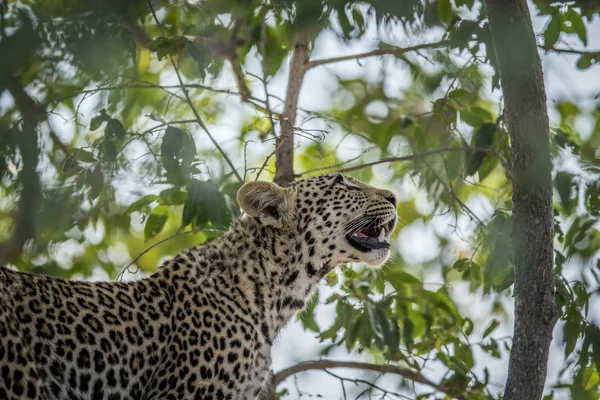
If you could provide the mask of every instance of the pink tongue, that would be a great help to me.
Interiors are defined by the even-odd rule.
[[[356,232],[354,235],[354,236],[361,237],[368,237],[368,236],[359,231],[360,232]]]

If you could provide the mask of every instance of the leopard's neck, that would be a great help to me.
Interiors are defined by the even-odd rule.
[[[249,306],[249,311],[260,315],[262,332],[268,342],[272,342],[280,329],[299,311],[303,309],[306,302],[311,296],[319,280],[333,267],[328,259],[314,250],[314,242],[309,235],[299,229],[283,232],[274,228],[264,226],[254,218],[245,216],[235,221],[230,228],[218,238],[202,245],[189,248],[164,264],[161,269],[163,274],[176,275],[182,266],[192,271],[190,278],[200,285],[208,285],[216,281],[232,296],[240,297]]]

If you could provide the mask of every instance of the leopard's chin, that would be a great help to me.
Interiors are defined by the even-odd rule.
[[[361,261],[371,266],[376,267],[383,265],[388,259],[391,253],[390,249],[389,248],[385,249],[378,249],[372,250],[365,254],[361,257]]]

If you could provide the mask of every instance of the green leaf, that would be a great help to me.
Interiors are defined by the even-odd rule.
[[[414,345],[413,332],[414,334],[414,324],[410,318],[406,317],[403,320],[403,336],[404,342],[409,351],[410,350],[412,349]]]
[[[455,100],[459,101],[459,102],[464,99],[468,98],[472,96],[472,93],[462,88],[457,88],[449,92],[448,97]]]
[[[590,67],[594,62],[595,61],[593,57],[589,55],[582,55],[578,60],[576,63],[576,67],[581,70],[584,70]]]
[[[484,332],[483,337],[484,338],[490,335],[500,324],[499,320],[493,319],[490,324],[486,329]]]
[[[139,211],[144,207],[158,200],[159,200],[159,196],[153,194],[149,194],[144,196],[132,203],[129,207],[126,212],[126,214],[128,214],[135,211]]]
[[[477,171],[478,176],[479,178],[479,182],[483,182],[484,179],[498,166],[499,162],[498,158],[496,157],[484,157],[482,162],[480,166]]]
[[[370,303],[365,303],[365,310],[371,328],[371,332],[378,346],[382,347],[385,342],[384,330],[383,325],[388,323],[387,320],[381,318],[381,315],[377,311],[376,307]]]
[[[72,154],[64,160],[62,168],[62,172],[67,175],[72,169],[78,165],[77,160],[76,154]]]
[[[102,143],[103,143],[103,159],[106,161],[111,162],[115,162],[117,159],[117,150],[116,145],[113,141],[106,137],[105,138]]]
[[[385,274],[385,278],[398,292],[402,292],[402,288],[413,285],[422,286],[422,281],[410,274],[404,271],[398,270],[391,270]]]
[[[481,116],[474,112],[465,110],[460,112],[460,119],[467,124],[473,127],[478,127],[482,125],[485,121],[484,120]]]
[[[331,296],[326,299],[324,304],[330,304],[336,301],[341,298],[341,295],[338,293],[333,293]]]
[[[567,210],[571,210],[571,192],[574,185],[573,179],[573,175],[567,172],[561,171],[556,174],[555,185],[561,201],[563,207]]]
[[[469,269],[470,275],[472,280],[476,283],[480,285],[483,283],[483,274],[481,266],[475,263],[472,263],[470,268]]]
[[[358,30],[358,34],[360,34],[364,33],[365,25],[365,20],[360,8],[356,7],[354,7],[351,12],[351,14],[352,18],[357,30]]]
[[[459,272],[464,272],[470,268],[472,264],[471,260],[467,258],[461,258],[455,262],[452,268],[458,271]]]
[[[339,282],[339,278],[336,271],[334,270],[333,270],[327,274],[326,278],[326,282],[328,286],[334,286]]]
[[[474,139],[474,143],[475,147],[482,148],[486,148],[490,147],[493,143],[494,138],[494,134],[496,131],[496,124],[492,123],[484,123],[479,129],[476,134]]]
[[[549,48],[553,47],[558,40],[561,31],[562,23],[562,18],[560,13],[555,13],[551,18],[543,34],[544,38],[544,47]]]
[[[563,341],[565,344],[565,358],[569,356],[574,350],[577,342],[577,340],[581,333],[582,324],[582,320],[581,315],[578,310],[571,308],[570,312],[567,315],[567,319],[565,324],[563,328]]]
[[[472,369],[474,365],[474,360],[472,351],[470,346],[463,343],[459,343],[455,345],[455,358],[461,362],[465,368],[466,373]]]
[[[451,19],[453,14],[452,10],[452,6],[450,2],[450,0],[438,0],[437,6],[438,18],[441,22],[445,23],[449,23]]]
[[[354,347],[359,336],[361,337],[361,343],[365,346],[369,346],[371,338],[370,333],[366,331],[365,327],[367,327],[369,323],[364,323],[363,320],[365,316],[358,313],[353,313],[348,319],[345,329],[344,341],[347,349],[351,351]]]
[[[181,205],[186,203],[189,198],[187,193],[181,190],[177,187],[164,190],[159,194],[162,204],[171,205]]]
[[[182,217],[181,228],[183,228],[187,226],[192,223],[192,222],[196,216],[198,210],[197,209],[197,205],[192,200],[188,200],[184,205],[184,207],[182,213]]]
[[[585,194],[586,203],[585,203],[587,211],[593,216],[596,217],[600,216],[600,184],[597,182],[593,182],[586,187]]]
[[[463,322],[463,326],[462,328],[465,335],[468,336],[473,332],[474,326],[474,325],[471,319],[469,318],[465,318]]]
[[[161,205],[157,205],[151,212],[146,222],[144,230],[144,236],[146,241],[155,236],[162,231],[167,220],[169,215],[170,210],[168,206]]]
[[[459,7],[464,6],[470,9],[472,8],[474,4],[474,0],[455,0],[455,2],[458,8]]]
[[[396,320],[390,320],[391,327],[390,332],[387,341],[388,348],[393,352],[397,352],[399,350],[400,342],[400,329],[398,324]],[[407,343],[409,350],[412,348],[413,342],[411,341],[410,348]]]
[[[495,358],[499,358],[501,357],[497,342],[496,341],[492,339],[489,344],[481,344],[481,349],[485,351],[493,357]]]
[[[476,22],[471,20],[462,20],[451,30],[449,36],[452,46],[462,50],[468,47],[470,41],[474,33],[478,30],[478,26]]]
[[[303,311],[298,314],[298,318],[301,322],[305,329],[308,329],[316,333],[320,333],[320,329],[315,319],[315,309],[319,299],[319,292],[317,291],[311,298],[307,303],[306,307]]]
[[[104,122],[109,120],[110,118],[104,109],[102,109],[99,114],[93,117],[90,122],[90,130],[93,131],[97,130],[101,125]]]
[[[162,37],[158,37],[154,39],[148,43],[148,48],[152,51],[156,51],[158,60],[160,61],[164,58],[170,55],[171,56],[177,55],[183,47],[186,39],[181,36],[177,36],[168,38]]]
[[[184,208],[184,215],[185,219],[182,218],[182,227],[186,226],[193,221],[198,226],[203,226],[209,222],[214,226],[220,229],[225,228],[230,224],[233,217],[231,205],[225,196],[220,192],[217,184],[212,181],[202,181],[195,179],[191,179],[188,183],[187,188],[189,199]]]
[[[161,160],[167,174],[167,180],[175,184],[182,184],[188,179],[190,172],[190,166],[196,155],[196,147],[193,138],[186,132],[170,125],[166,130],[161,145]]]
[[[472,146],[478,148],[488,148],[492,145],[494,138],[494,134],[496,130],[496,125],[492,123],[484,123],[477,131],[472,139]],[[487,153],[476,151],[467,154],[465,173],[467,177],[474,174],[478,171],[487,155]]]
[[[124,128],[122,124],[119,120],[115,119],[109,119],[106,126],[105,131],[106,136],[109,138],[115,137],[120,140],[124,138],[127,133]]]
[[[91,188],[90,195],[91,199],[96,199],[100,194],[104,186],[104,174],[101,168],[101,164],[96,164],[95,168],[91,173],[89,179]]]
[[[580,14],[574,10],[575,9],[570,8],[565,15],[565,20],[570,22],[572,31],[576,33],[584,46],[587,46],[587,33],[585,25]]]
[[[343,3],[341,3],[341,7],[337,8],[337,13],[338,21],[342,30],[343,37],[346,39],[350,39],[353,28],[346,14],[345,7]]]
[[[92,153],[86,150],[82,149],[77,149],[76,152],[77,159],[80,161],[88,163],[92,163],[97,161]]]

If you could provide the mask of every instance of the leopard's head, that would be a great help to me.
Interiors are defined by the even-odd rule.
[[[272,227],[284,236],[294,238],[296,247],[300,246],[308,251],[308,256],[316,256],[329,260],[334,264],[359,261],[374,265],[379,265],[385,262],[390,254],[390,236],[397,224],[396,197],[392,192],[362,183],[349,176],[336,173],[317,176],[295,182],[287,187],[282,187],[270,182],[249,182],[240,189],[237,196],[241,208],[250,216],[257,219],[261,224]]]

